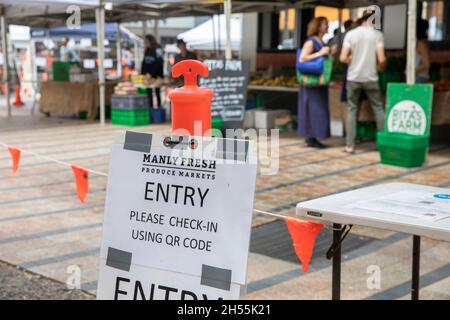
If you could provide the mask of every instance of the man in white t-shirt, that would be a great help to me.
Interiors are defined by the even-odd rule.
[[[384,121],[385,115],[382,103],[381,94],[378,81],[378,71],[384,68],[386,61],[383,34],[370,25],[369,19],[374,13],[366,11],[360,19],[361,25],[347,33],[344,39],[343,46],[340,56],[340,61],[348,64],[347,77],[347,90],[348,104],[346,142],[345,152],[354,153],[354,143],[356,135],[357,115],[360,94],[363,90],[367,95],[375,115],[378,131],[384,130]]]

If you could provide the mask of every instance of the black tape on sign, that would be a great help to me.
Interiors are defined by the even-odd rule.
[[[132,253],[130,252],[125,251],[109,247],[108,248],[107,258],[106,261],[106,265],[120,270],[127,271],[127,273],[130,269],[132,257]]]
[[[142,133],[138,132],[126,131],[124,147],[125,150],[128,150],[142,152],[146,153],[150,152],[151,148],[152,140],[152,134]]]
[[[202,265],[201,284],[202,285],[208,286],[224,290],[230,291],[232,270],[224,269],[207,265]]]
[[[247,161],[247,157],[249,146],[249,141],[233,139],[219,139],[218,141],[216,153],[216,158],[221,159],[228,160],[232,160],[245,162]]]

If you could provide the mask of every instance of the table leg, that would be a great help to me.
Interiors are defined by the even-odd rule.
[[[341,247],[339,246],[335,249],[332,262],[332,300],[340,300],[341,275]],[[339,224],[333,224],[333,240],[336,244],[341,238],[342,234],[342,230],[340,229],[343,227]]]
[[[419,294],[420,264],[420,245],[421,237],[419,236],[414,235],[413,238],[412,262],[412,278],[411,299],[414,300],[418,300],[419,298]]]

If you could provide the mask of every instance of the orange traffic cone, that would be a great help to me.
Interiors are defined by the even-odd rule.
[[[13,102],[13,106],[18,107],[20,107],[24,105],[24,104],[21,99],[20,92],[20,85],[17,84],[15,87],[15,101]]]

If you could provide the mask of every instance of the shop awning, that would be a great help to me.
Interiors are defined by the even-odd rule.
[[[35,38],[38,37],[61,37],[65,36],[70,37],[86,37],[95,38],[97,34],[97,28],[96,24],[92,23],[93,24],[85,24],[81,25],[79,29],[71,29],[64,27],[59,27],[47,29],[39,28],[31,28],[31,36]],[[120,35],[122,40],[129,41],[138,41],[142,42],[142,39],[133,33],[123,26],[118,27],[118,23],[105,23],[105,38],[109,40],[116,40],[118,31],[118,28],[120,28]]]

